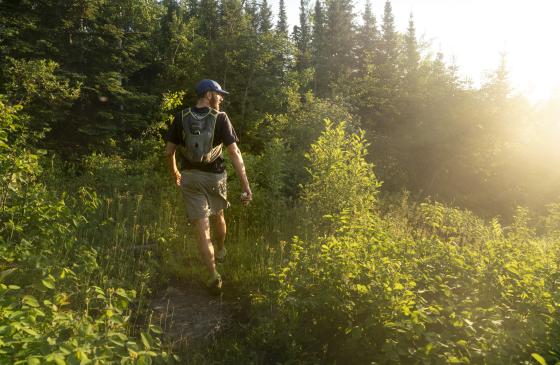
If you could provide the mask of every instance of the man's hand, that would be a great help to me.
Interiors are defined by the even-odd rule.
[[[180,172],[177,169],[175,172],[174,170],[175,183],[177,187],[180,187],[181,185],[181,180],[182,176]]]
[[[252,199],[252,193],[250,188],[248,179],[246,175],[244,163],[242,158],[241,153],[238,148],[236,143],[231,143],[227,148],[227,152],[231,159],[236,172],[240,180],[242,188],[241,200],[244,206],[247,206]]]
[[[247,206],[252,199],[252,193],[249,187],[248,186],[242,189],[243,191],[241,195],[241,200],[244,206]]]
[[[171,173],[175,180],[176,187],[180,187],[181,183],[181,174],[178,169],[177,166],[175,157],[176,145],[170,142],[167,142],[165,149],[165,153],[164,153],[167,159],[169,168]]]

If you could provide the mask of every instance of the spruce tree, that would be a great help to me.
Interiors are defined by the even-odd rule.
[[[404,76],[404,83],[403,87],[406,94],[409,95],[416,95],[420,92],[419,87],[419,77],[420,55],[418,47],[418,42],[416,36],[416,31],[412,14],[410,14],[409,23],[407,31],[404,38],[405,44],[403,66],[405,75]]]
[[[316,0],[314,8],[313,21],[313,34],[311,42],[312,54],[312,64],[314,69],[313,90],[315,95],[322,96],[326,95],[327,91],[328,83],[326,64],[327,55],[326,54],[326,27],[324,9],[321,0]]]
[[[250,24],[252,33],[258,33],[260,30],[260,11],[259,6],[255,0],[246,0],[244,6],[244,11],[248,21]]]
[[[187,0],[186,3],[186,15],[188,19],[199,16],[199,0]]]
[[[218,12],[217,14],[218,5],[216,0],[200,0],[200,4],[198,9],[199,17],[200,34],[205,38],[211,42],[217,38],[218,24]]]
[[[367,0],[365,6],[364,12],[362,20],[363,22],[358,31],[356,44],[357,50],[357,65],[360,75],[364,76],[367,72],[367,69],[374,63],[375,53],[377,51],[378,41],[378,33],[376,19],[372,12],[371,6],[371,2]]]
[[[327,64],[327,71],[332,95],[344,95],[346,88],[350,87],[349,79],[352,72],[354,60],[354,39],[353,8],[351,0],[332,0],[327,3],[327,17],[326,21],[327,27],[327,33],[325,47],[328,55]]]
[[[389,0],[387,0],[384,7],[383,21],[381,27],[381,35],[379,43],[377,58],[377,63],[382,65],[382,73],[381,78],[391,84],[387,86],[392,86],[397,77],[396,73],[397,69],[399,51],[398,48],[398,35],[395,29],[394,17],[391,4]]]
[[[309,24],[308,19],[307,0],[300,0],[300,12],[299,19],[300,23],[298,27],[295,27],[294,38],[297,49],[296,65],[296,69],[298,72],[302,72],[309,67],[311,59],[310,48],[311,37]]]
[[[276,30],[279,34],[283,35],[288,36],[288,27],[286,9],[284,0],[280,0],[279,3],[279,7],[278,20],[276,28]]]
[[[379,88],[376,96],[377,102],[376,111],[381,116],[378,120],[377,129],[381,132],[390,134],[394,132],[394,124],[398,113],[397,100],[399,93],[399,82],[400,78],[398,64],[399,62],[398,35],[395,29],[394,18],[390,1],[386,1],[384,8],[383,22],[381,27],[382,31],[376,58],[376,75],[379,80]]]
[[[259,29],[261,33],[266,33],[271,31],[272,29],[272,12],[270,8],[267,0],[262,0],[261,4],[260,5],[260,14]]]
[[[383,88],[379,81],[377,66],[375,63],[379,45],[379,36],[377,28],[376,19],[372,12],[370,0],[367,0],[365,6],[361,25],[358,30],[356,44],[356,72],[352,83],[356,86],[354,91],[355,95],[360,102],[356,107],[361,118],[362,125],[368,134],[368,137],[373,140],[374,136],[375,124],[374,117],[378,111],[379,107],[379,97],[382,93]]]
[[[410,14],[409,23],[406,35],[405,36],[406,57],[405,68],[407,74],[412,74],[418,71],[420,56],[418,48],[418,44],[416,36],[416,31],[412,14]]]
[[[2,3],[0,17],[3,21],[2,51],[13,58],[23,60],[44,59],[49,65],[51,60],[58,64],[57,73],[64,76],[71,84],[79,82],[82,86],[80,95],[67,115],[68,110],[52,113],[48,124],[52,127],[48,141],[67,141],[57,146],[77,146],[83,150],[90,144],[99,144],[110,139],[118,140],[127,136],[137,134],[151,122],[157,102],[151,91],[158,73],[151,66],[158,50],[153,38],[164,6],[154,1],[138,2],[119,0],[108,2],[96,0],[75,2],[52,0],[53,1],[29,2],[7,1]],[[2,69],[6,70],[6,58],[1,57]],[[37,114],[30,117],[46,120]]]

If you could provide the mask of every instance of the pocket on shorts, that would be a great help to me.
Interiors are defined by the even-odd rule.
[[[181,188],[183,192],[195,193],[199,191],[200,190],[199,185],[198,177],[189,170],[187,170],[182,173],[181,186]]]
[[[219,194],[227,200],[227,179],[228,178],[224,177],[220,179],[217,184],[217,190]]]

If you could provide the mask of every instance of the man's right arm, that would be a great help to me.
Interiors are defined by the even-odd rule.
[[[168,141],[165,148],[165,154],[170,171],[175,180],[176,185],[180,187],[181,179],[181,175],[177,167],[175,155],[177,145],[173,143]]]

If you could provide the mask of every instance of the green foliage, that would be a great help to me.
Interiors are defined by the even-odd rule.
[[[365,160],[367,152],[363,131],[350,134],[345,131],[346,123],[340,123],[336,126],[326,119],[324,132],[311,147],[310,151],[306,156],[309,162],[310,182],[304,186],[302,193],[302,201],[305,205],[308,217],[314,227],[320,227],[325,217],[339,216],[343,214],[350,220],[367,219],[375,209],[376,196],[379,184],[373,171],[373,165]]]
[[[7,92],[13,100],[17,100],[19,104],[29,104],[41,99],[43,100],[42,108],[49,104],[53,107],[59,108],[63,107],[74,100],[79,96],[80,90],[79,85],[72,87],[67,79],[55,74],[60,65],[51,60],[22,61],[22,60],[10,59],[11,65],[7,71],[9,79],[6,85]]]
[[[269,230],[274,231],[279,235],[280,229],[275,225],[285,219],[287,213],[288,203],[286,196],[286,184],[288,184],[286,177],[287,168],[286,164],[287,152],[285,143],[279,139],[274,139],[269,142],[261,155],[257,156],[245,154],[244,158],[246,163],[247,171],[253,171],[251,181],[254,198],[250,211],[246,217],[252,224],[251,228],[257,232],[263,233]],[[240,187],[236,180],[232,185],[232,199],[237,200],[241,193]],[[233,168],[229,170],[233,173]]]
[[[560,240],[560,203],[556,203],[548,205],[548,214],[545,219],[546,234],[552,239],[557,241]]]
[[[294,198],[300,195],[299,186],[308,181],[309,177],[306,170],[305,155],[310,145],[322,134],[325,119],[336,120],[344,120],[348,122],[348,127],[352,130],[356,129],[356,123],[346,108],[333,102],[314,97],[308,93],[302,101],[297,97],[287,96],[290,100],[290,111],[284,114],[265,115],[252,131],[249,137],[256,151],[261,151],[266,148],[271,141],[280,140],[285,144],[286,151],[284,164],[285,168],[285,180],[283,184],[287,197]]]
[[[64,269],[57,278],[51,275],[42,281],[43,286],[42,291],[34,295],[16,285],[0,284],[0,362],[16,364],[42,363],[51,364],[71,364],[104,363],[118,361],[122,364],[161,363],[171,358],[166,352],[161,352],[161,342],[151,334],[160,332],[154,326],[141,334],[141,342],[127,335],[127,325],[130,315],[128,308],[129,304],[135,297],[135,292],[111,288],[104,290],[98,287],[92,287],[88,289],[86,300],[88,304],[84,312],[69,310],[68,306],[72,303],[71,294],[64,291],[68,281],[77,281],[76,275],[70,269]]]
[[[472,234],[444,237],[430,234],[414,237],[405,232],[409,229],[404,222],[397,226],[388,225],[383,219],[373,219],[369,226],[309,242],[297,239],[292,242],[288,263],[274,274],[279,286],[272,299],[281,321],[275,322],[264,348],[271,350],[271,343],[282,347],[273,353],[287,363],[298,359],[306,363],[326,362],[381,363],[521,363],[535,350],[544,353],[551,348],[546,346],[548,333],[553,330],[555,309],[559,300],[552,292],[558,267],[555,259],[550,259],[541,242],[514,243],[501,234],[498,228],[479,223],[474,228],[481,240],[472,240]],[[427,206],[415,214],[430,227],[448,235],[454,224],[467,226],[474,224],[469,213],[455,212],[455,223],[445,223],[439,215],[426,216]],[[291,338],[290,342],[281,341],[286,337]]]
[[[506,235],[496,219],[487,224],[471,212],[452,208],[433,201],[409,205],[406,199],[380,216],[369,204],[363,205],[359,197],[374,204],[377,185],[371,166],[364,162],[362,155],[352,155],[365,147],[360,135],[345,136],[343,123],[335,127],[328,123],[325,131],[310,150],[312,180],[304,188],[302,204],[313,207],[306,212],[320,218],[326,210],[333,213],[326,235],[307,239],[294,238],[289,246],[289,257],[272,270],[273,283],[262,301],[263,317],[251,333],[247,347],[261,349],[267,360],[282,363],[486,363],[491,364],[522,363],[531,358],[553,361],[557,326],[556,312],[560,298],[554,292],[558,269],[558,250],[549,250],[551,243],[537,237],[531,229],[527,210],[519,209],[512,227]],[[371,192],[341,197],[336,188]],[[265,308],[272,308],[275,320],[271,321]],[[344,156],[353,156],[355,166]]]
[[[19,107],[10,107],[0,102],[0,166],[2,167],[0,225],[0,363],[20,364],[27,363],[66,364],[83,363],[168,363],[174,358],[164,349],[156,327],[149,325],[146,331],[130,324],[141,313],[131,313],[130,305],[141,306],[154,270],[150,257],[150,252],[134,253],[133,245],[147,239],[157,223],[150,218],[141,222],[141,198],[121,197],[113,209],[110,199],[103,200],[117,187],[140,190],[140,186],[147,187],[146,181],[155,182],[150,157],[144,160],[145,166],[140,162],[125,171],[115,158],[103,160],[98,154],[90,157],[91,165],[85,165],[86,184],[69,179],[69,175],[56,171],[63,166],[53,159],[50,168],[42,161],[40,151],[28,143],[38,137],[24,127],[25,118],[18,114]],[[127,186],[122,185],[126,173],[133,175],[134,169],[146,172],[148,165],[152,172],[143,176],[144,183],[137,182]],[[90,171],[108,180],[102,182],[91,179]],[[136,153],[141,162],[144,155]],[[142,148],[150,146],[146,140]]]

